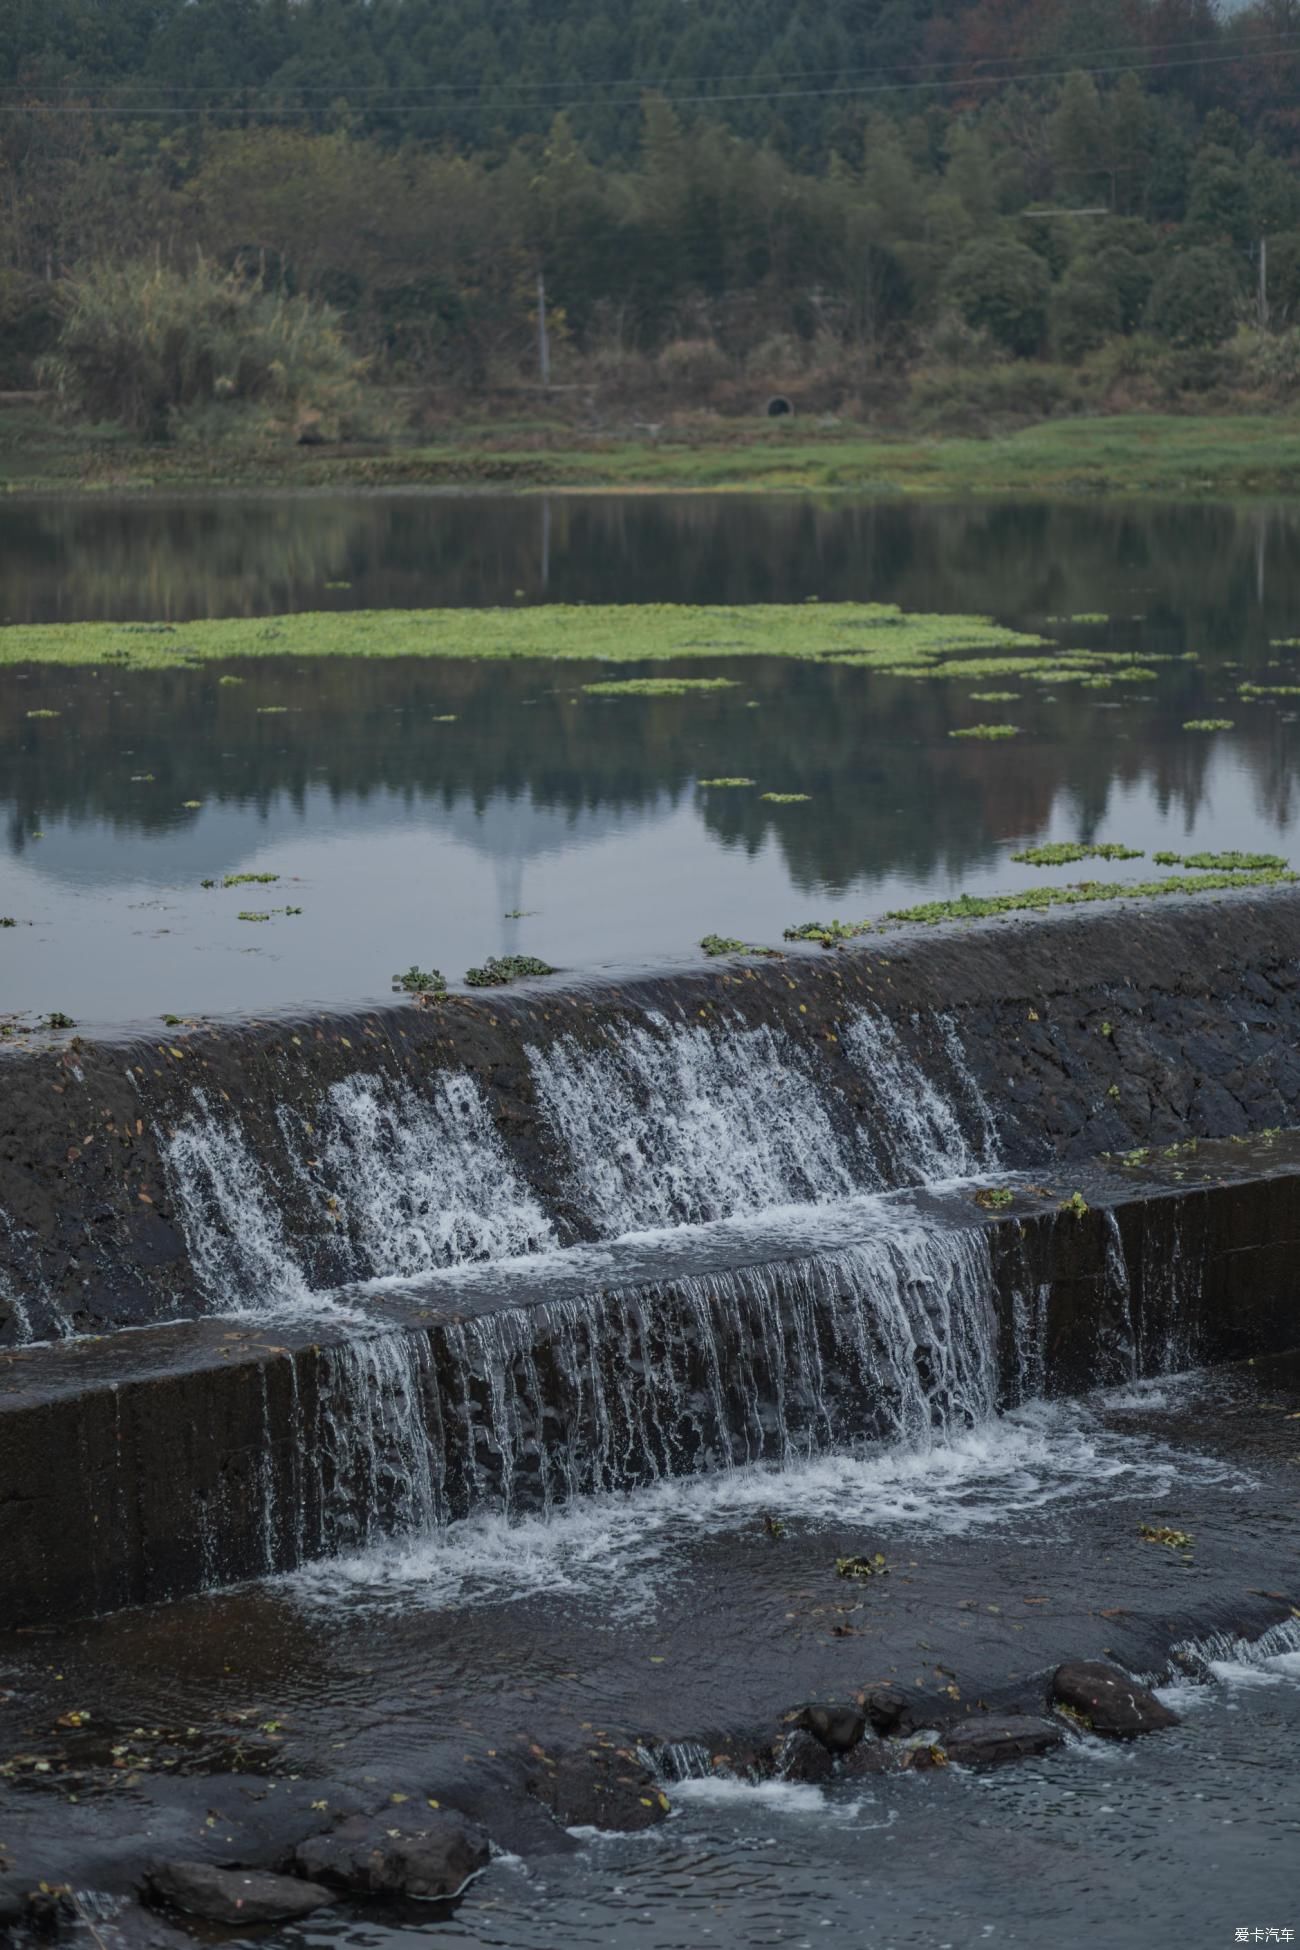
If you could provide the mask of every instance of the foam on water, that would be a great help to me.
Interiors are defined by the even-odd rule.
[[[902,1184],[973,1175],[996,1160],[991,1115],[970,1074],[953,1023],[944,1024],[946,1053],[974,1104],[980,1132],[979,1143],[967,1138],[953,1097],[942,1092],[905,1048],[894,1025],[878,1012],[861,1010],[846,1022],[841,1033],[845,1052],[877,1100],[871,1136],[882,1159],[882,1176],[885,1183]]]
[[[694,1478],[668,1479],[628,1493],[581,1497],[549,1513],[512,1521],[500,1514],[479,1515],[439,1531],[307,1568],[293,1576],[292,1587],[308,1603],[413,1604],[439,1609],[514,1602],[548,1594],[584,1594],[626,1614],[651,1610],[668,1580],[688,1569],[691,1546],[697,1539],[759,1524],[769,1514],[792,1524],[851,1525],[894,1537],[957,1536],[1014,1525],[1022,1529],[1040,1515],[1081,1497],[1156,1504],[1190,1476],[1217,1483],[1233,1477],[1224,1466],[1140,1437],[1108,1434],[1077,1407],[1039,1402],[949,1438],[871,1451],[819,1455],[778,1467],[757,1465]]]

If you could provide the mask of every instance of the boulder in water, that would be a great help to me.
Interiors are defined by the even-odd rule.
[[[563,1827],[588,1827],[621,1832],[640,1831],[665,1819],[671,1803],[652,1773],[629,1748],[601,1749],[549,1756],[541,1753],[525,1784],[529,1793],[545,1805]]]
[[[297,1876],[350,1896],[434,1900],[454,1897],[490,1860],[490,1847],[485,1835],[456,1812],[426,1811],[414,1820],[353,1816],[329,1833],[311,1837],[296,1847],[290,1864]]]
[[[288,1922],[334,1902],[335,1898],[326,1887],[300,1878],[247,1869],[225,1869],[206,1862],[166,1861],[151,1866],[144,1879],[144,1895],[152,1903],[175,1909],[212,1923],[232,1926]]]
[[[917,1711],[918,1702],[903,1689],[890,1686],[878,1686],[867,1690],[862,1697],[865,1716],[872,1729],[881,1736],[905,1735],[933,1721],[927,1713]]]
[[[838,1768],[838,1778],[847,1779],[862,1778],[891,1771],[898,1765],[898,1753],[886,1742],[874,1736],[866,1736],[841,1758]]]
[[[940,1743],[951,1763],[974,1768],[991,1768],[1039,1756],[1063,1744],[1064,1734],[1060,1726],[1038,1716],[1012,1714],[1005,1716],[981,1715],[951,1724],[941,1732]]]
[[[855,1748],[862,1739],[866,1728],[866,1716],[855,1706],[812,1704],[804,1707],[791,1717],[796,1726],[808,1732],[833,1755],[842,1755]]]
[[[1057,1667],[1050,1685],[1050,1697],[1096,1734],[1113,1738],[1127,1738],[1179,1725],[1179,1716],[1157,1699],[1152,1692],[1118,1668],[1101,1661],[1075,1661]]]
[[[775,1748],[776,1770],[779,1777],[792,1782],[819,1783],[831,1780],[834,1773],[834,1759],[830,1751],[809,1732],[800,1729],[781,1737]]]

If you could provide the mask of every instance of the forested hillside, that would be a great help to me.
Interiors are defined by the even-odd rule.
[[[364,358],[370,378],[467,392],[538,376],[538,274],[545,276],[553,378],[730,406],[765,385],[801,383],[815,406],[868,402],[883,372],[977,372],[980,397],[1044,385],[1043,410],[1126,391],[1140,401],[1225,385],[1286,392],[1300,362],[1300,0],[1268,0],[1222,12],[1206,0],[0,0],[0,386],[50,378],[83,411],[161,427],[178,413],[272,395],[284,337],[327,351],[336,406],[344,362]],[[120,408],[117,362],[142,306],[175,356]],[[240,373],[237,345],[255,315],[263,349]],[[177,332],[217,335],[181,355]],[[1026,361],[1053,362],[1035,383]]]

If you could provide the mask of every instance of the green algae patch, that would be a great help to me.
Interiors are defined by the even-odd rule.
[[[948,732],[949,738],[994,741],[1012,739],[1020,734],[1020,727],[1008,724],[977,724],[969,727],[953,729]]]
[[[763,802],[779,805],[810,803],[812,794],[794,792],[766,792],[759,795]]]
[[[752,787],[756,783],[755,779],[744,777],[718,777],[720,778],[702,779],[696,781],[702,789],[724,789]]]
[[[0,630],[0,664],[111,665],[122,668],[176,668],[187,664],[269,657],[445,658],[481,660],[538,659],[619,664],[758,656],[833,660],[885,670],[900,666],[921,675],[940,660],[970,655],[1041,651],[1046,640],[1007,629],[985,617],[904,612],[892,604],[809,604],[788,605],[541,605],[512,608],[306,612],[272,618],[237,617],[155,625],[102,622],[10,626]],[[976,679],[983,671],[959,659],[960,674]]]
[[[1186,731],[1211,732],[1231,730],[1234,725],[1234,721],[1221,718],[1207,718],[1184,721],[1182,728]]]

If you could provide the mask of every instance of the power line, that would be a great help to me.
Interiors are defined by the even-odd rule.
[[[874,63],[855,68],[838,64],[832,68],[792,71],[779,78],[786,82],[814,80],[827,75],[839,77],[885,73],[934,73],[957,69],[972,71],[995,68],[1014,75],[1032,58],[1006,56],[973,61],[969,56],[939,62]],[[176,96],[246,96],[250,90],[273,85],[268,82],[231,85],[192,85],[121,78],[116,82],[64,82],[47,84],[51,95],[113,85]],[[615,81],[591,81],[582,85],[595,88],[614,87],[661,91],[691,85],[702,88],[708,83],[748,82],[749,73],[694,74],[696,75],[621,77]],[[1165,42],[1131,42],[1093,49],[1076,64],[1130,54],[1148,56],[1223,45],[1223,35]],[[291,92],[302,95],[362,97],[389,92],[397,83],[377,83],[350,89],[329,84],[290,85]],[[482,94],[483,83],[430,84],[407,93],[435,96]],[[516,80],[511,88],[547,92],[573,88],[573,82]],[[1266,43],[1295,38],[1297,29],[1263,37]],[[0,84],[0,93],[23,91],[21,82]]]
[[[1266,49],[1256,54],[1231,54],[1193,60],[1088,66],[971,77],[945,82],[924,81],[815,89],[779,89],[664,97],[669,107],[685,107],[842,98],[860,100],[916,92],[947,92],[1067,79],[1077,73],[1104,78],[1292,59],[1300,52],[1300,44]],[[47,114],[101,117],[109,119],[202,120],[223,115],[237,115],[264,122],[294,120],[319,114],[321,109],[307,106],[269,108],[247,97],[222,105],[159,107],[96,103],[57,103],[30,97],[19,103],[0,103],[0,115],[22,115],[38,109]],[[575,97],[556,103],[513,100],[454,104],[460,110],[476,109],[483,118],[513,110],[545,109],[552,115],[569,108],[623,108],[639,106],[643,94],[622,99]],[[445,105],[423,101],[371,102],[370,112],[380,115],[430,115]],[[341,90],[329,99],[347,104],[347,95]]]

